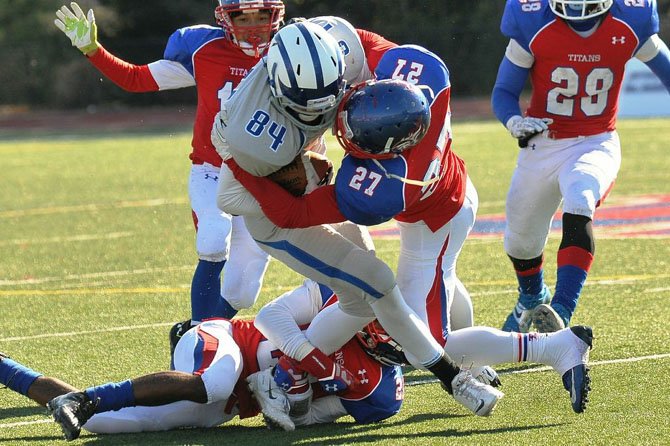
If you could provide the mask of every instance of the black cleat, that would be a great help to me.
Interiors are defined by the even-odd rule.
[[[174,368],[174,352],[178,342],[181,338],[191,327],[191,319],[189,319],[184,321],[176,323],[171,328],[169,332],[170,354],[170,369],[173,370]]]
[[[71,441],[77,439],[80,434],[82,426],[94,415],[99,399],[92,402],[84,392],[71,392],[54,398],[46,404],[48,413],[53,416],[55,422],[59,424],[67,441]]]
[[[564,374],[562,378],[564,388],[570,392],[571,402],[573,411],[577,413],[583,413],[586,409],[587,404],[589,400],[588,395],[591,390],[591,380],[589,375],[588,358],[588,354],[593,345],[593,335],[591,327],[585,326],[574,326],[569,329],[585,344],[582,353],[584,359],[582,364],[576,366]]]
[[[1,363],[3,359],[11,359],[8,355],[2,352],[0,352],[0,361]]]

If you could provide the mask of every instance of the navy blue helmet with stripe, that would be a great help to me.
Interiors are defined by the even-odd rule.
[[[298,118],[302,123],[314,121],[318,125],[331,120],[344,93],[345,83],[343,76],[344,72],[344,60],[337,41],[320,26],[309,22],[298,22],[284,27],[274,36],[266,57],[266,65],[272,98],[281,110],[287,109],[293,112],[293,118]]]

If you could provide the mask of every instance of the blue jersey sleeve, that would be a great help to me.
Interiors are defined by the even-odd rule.
[[[419,86],[422,90],[431,104],[437,95],[443,90],[450,87],[449,71],[445,63],[435,54],[418,45],[403,45],[388,50],[385,52],[375,70],[376,79],[401,79]]]
[[[632,3],[625,0],[615,0],[610,12],[615,18],[623,21],[631,27],[639,40],[639,45],[643,44],[654,34],[658,34],[660,27],[656,0],[647,0],[641,3]]]
[[[524,87],[529,74],[529,69],[520,67],[514,64],[506,57],[504,57],[499,69],[492,94],[492,108],[496,117],[505,125],[510,118],[515,115],[522,115],[521,109],[519,103],[519,99]]]
[[[669,93],[670,91],[670,51],[666,45],[663,46],[657,55],[652,59],[646,63],[648,67],[652,70],[665,86]]]
[[[527,1],[515,0],[507,0],[500,26],[501,31],[503,35],[518,42],[526,51],[530,52],[530,43],[537,32],[548,23],[557,18],[555,17],[548,4],[548,0],[531,0]]]
[[[350,156],[346,156],[343,160],[335,181],[336,197],[339,210],[347,219],[355,223],[368,226],[379,224],[388,220],[404,210],[404,183],[395,179],[387,178],[384,171],[370,159],[361,159]],[[386,171],[403,177],[407,177],[405,160],[399,157],[380,161]]]
[[[402,404],[402,399],[398,399],[398,389],[397,380],[402,380],[402,369],[398,366],[384,366],[382,369],[382,379],[380,383],[371,395],[361,400],[356,401],[341,399],[342,404],[349,414],[354,418],[356,422],[361,424],[378,422],[388,418],[398,413]]]
[[[177,62],[184,66],[192,76],[194,76],[193,61],[193,56],[196,51],[206,43],[213,39],[222,37],[224,34],[223,28],[201,25],[182,28],[174,32],[169,38],[164,53],[164,59]]]

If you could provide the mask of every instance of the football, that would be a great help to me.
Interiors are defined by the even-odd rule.
[[[267,176],[269,179],[281,186],[290,193],[295,196],[300,196],[310,192],[321,185],[328,184],[332,176],[333,164],[325,155],[310,151],[300,153],[290,164]]]

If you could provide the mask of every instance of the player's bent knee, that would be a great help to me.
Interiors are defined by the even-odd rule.
[[[212,403],[228,399],[232,393],[238,377],[235,373],[230,372],[238,369],[232,356],[223,356],[210,366],[201,376],[207,395],[207,403]]]
[[[542,236],[523,235],[516,233],[507,233],[506,231],[504,239],[504,247],[505,251],[509,256],[520,259],[531,259],[540,256],[543,252],[546,241],[546,235]]]

